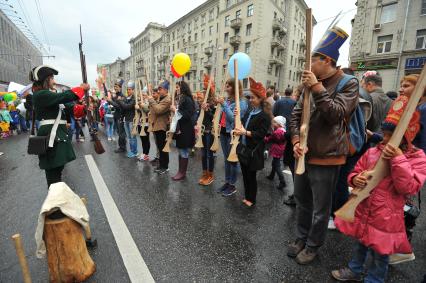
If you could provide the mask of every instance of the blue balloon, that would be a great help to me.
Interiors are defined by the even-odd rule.
[[[238,77],[239,79],[243,79],[247,78],[251,70],[251,67],[252,63],[250,57],[246,54],[242,52],[239,52],[232,55],[228,63],[228,71],[231,77],[234,78],[234,60],[237,60],[238,64]]]

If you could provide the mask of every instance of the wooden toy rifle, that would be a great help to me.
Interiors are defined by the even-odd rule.
[[[169,131],[166,132],[166,143],[163,149],[163,152],[170,152],[170,145],[172,141],[175,129],[172,129],[172,125],[177,118],[178,112],[177,108],[176,110],[173,114],[172,112],[170,118],[171,124],[170,122],[170,127]],[[171,82],[171,91],[172,89],[171,96],[172,101],[171,105],[175,105],[175,81],[173,78]]]
[[[234,131],[236,129],[240,129],[242,125],[241,121],[240,112],[239,80],[238,77],[238,62],[235,58],[234,61],[234,68],[235,90],[235,108],[236,112],[235,119],[235,124],[234,129],[231,133],[232,138],[231,143],[231,148],[230,153],[227,160],[230,162],[238,162],[238,157],[236,151],[236,149],[239,143],[240,136],[235,134]]]
[[[219,148],[220,133],[221,129],[220,124],[220,120],[222,112],[222,107],[220,103],[217,103],[215,113],[213,119],[213,126],[212,131],[214,139],[211,147],[210,150],[216,152]],[[220,97],[224,96],[225,87],[228,79],[226,68],[225,71],[221,88]]]
[[[204,116],[205,116],[205,112],[203,108],[201,108],[200,111],[199,118],[198,116],[197,124],[196,126],[198,130],[196,136],[196,140],[195,147],[198,148],[202,148],[204,147],[202,139],[202,137],[204,133],[205,128],[203,124]],[[208,98],[210,94],[210,91],[213,78],[213,75],[211,75],[209,79],[208,86],[205,95],[204,94],[203,104],[207,103]]]
[[[135,112],[133,121],[133,125],[131,133],[132,136],[136,136],[139,132],[138,131],[138,126],[140,118],[140,113],[135,107]],[[134,96],[135,102],[135,106],[138,105],[138,98],[140,94],[141,96],[141,88],[139,80],[138,82],[135,82]]]
[[[303,151],[302,155],[298,158],[297,163],[296,170],[296,174],[300,175],[305,172],[305,150],[307,146],[309,127],[311,112],[311,103],[310,98],[311,94],[310,89],[305,87],[303,94],[303,106],[302,119],[300,129],[300,147]],[[311,55],[312,21],[312,9],[308,8],[306,11],[306,41],[305,64],[305,70],[311,71]]]

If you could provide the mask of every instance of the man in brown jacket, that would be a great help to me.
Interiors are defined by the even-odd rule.
[[[150,116],[151,129],[155,136],[156,145],[160,155],[159,162],[159,166],[155,170],[158,174],[162,174],[168,171],[169,158],[169,154],[167,152],[163,152],[163,149],[166,143],[166,133],[169,127],[170,119],[170,113],[171,99],[168,93],[169,87],[169,83],[166,79],[166,81],[162,82],[158,88],[159,97],[158,101],[152,97],[148,99],[150,110]]]
[[[332,194],[335,189],[341,165],[345,164],[348,151],[348,142],[346,134],[345,118],[347,122],[358,103],[359,90],[358,81],[353,79],[346,83],[340,92],[336,93],[336,88],[345,73],[335,66],[339,56],[338,50],[348,36],[344,31],[334,26],[326,34],[313,52],[312,59],[311,71],[304,71],[302,77],[304,88],[303,94],[310,90],[311,96],[311,115],[309,123],[309,129],[305,162],[305,172],[301,175],[295,175],[295,190],[294,194],[296,202],[296,241],[289,245],[287,255],[291,257],[296,257],[296,262],[300,264],[308,264],[315,259],[319,247],[323,245],[326,235],[332,200]],[[303,98],[300,98],[293,111],[290,126],[295,157],[299,158],[303,153],[299,140],[303,103]]]

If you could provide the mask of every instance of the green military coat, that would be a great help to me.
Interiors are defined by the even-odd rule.
[[[48,148],[47,154],[39,155],[39,165],[41,169],[47,170],[63,166],[67,163],[77,158],[76,157],[71,143],[72,137],[69,137],[68,131],[65,124],[59,124],[57,131],[53,148]],[[59,105],[63,103],[67,107],[73,107],[68,103],[78,99],[78,97],[73,91],[66,91],[62,93],[57,93],[46,90],[41,90],[34,93],[33,98],[33,103],[36,116],[36,120],[56,119],[59,109]],[[45,136],[50,134],[53,124],[40,126],[40,127],[37,133],[38,136]],[[62,111],[61,120],[66,120],[64,111]]]

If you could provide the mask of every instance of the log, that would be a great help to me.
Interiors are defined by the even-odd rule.
[[[46,217],[43,236],[46,245],[49,274],[49,278],[50,282],[81,282],[88,279],[96,270],[96,266],[89,254],[86,247],[86,243],[83,234],[82,227],[75,221],[67,217],[53,220]]]

